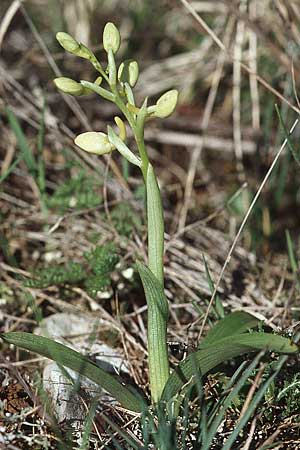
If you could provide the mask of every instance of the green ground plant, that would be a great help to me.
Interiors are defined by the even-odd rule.
[[[13,171],[23,160],[30,175],[37,185],[40,197],[41,208],[46,215],[49,209],[56,210],[63,215],[68,209],[72,208],[77,209],[98,207],[102,202],[102,198],[97,191],[101,184],[95,177],[88,175],[82,167],[73,161],[67,161],[66,168],[70,172],[69,177],[66,181],[58,185],[52,193],[47,192],[46,185],[46,165],[44,155],[43,157],[45,127],[44,120],[44,110],[42,113],[35,145],[36,152],[32,149],[17,117],[11,109],[7,106],[6,113],[9,125],[15,136],[19,150],[19,154],[15,160],[0,178],[0,184],[4,182]],[[72,174],[70,169],[75,169],[78,171]]]
[[[43,107],[39,130],[36,139],[37,156],[35,156],[21,127],[19,120],[11,109],[7,106],[6,113],[10,127],[14,134],[15,135],[20,152],[20,154],[6,171],[0,178],[0,184],[6,179],[17,165],[23,160],[27,168],[29,173],[35,181],[39,191],[40,195],[41,208],[45,214],[47,213],[46,196],[46,190],[45,167],[43,156],[44,134],[45,129],[44,116],[44,109]]]
[[[102,246],[96,246],[91,250],[84,253],[87,265],[82,262],[78,262],[70,261],[64,265],[60,264],[55,264],[35,270],[31,279],[24,279],[24,285],[27,287],[41,289],[54,285],[58,286],[83,284],[88,294],[93,297],[96,297],[97,293],[106,289],[110,286],[111,282],[110,276],[119,260],[113,242]]]
[[[147,265],[138,260],[136,264],[143,286],[148,308],[148,362],[151,400],[149,402],[146,391],[141,394],[139,388],[133,389],[114,376],[97,366],[85,356],[50,339],[32,334],[19,332],[9,332],[1,335],[4,341],[54,360],[59,364],[74,370],[96,382],[118,400],[124,408],[140,414],[145,418],[144,424],[149,423],[148,432],[144,427],[145,441],[151,435],[159,449],[175,448],[174,442],[165,446],[166,431],[171,432],[170,422],[175,423],[182,407],[183,395],[188,389],[195,388],[201,396],[202,377],[223,362],[249,352],[272,351],[279,353],[294,353],[298,351],[297,345],[288,338],[274,334],[257,331],[247,332],[259,325],[259,320],[247,313],[242,311],[232,313],[219,320],[210,330],[197,346],[196,351],[190,354],[171,371],[169,361],[167,339],[167,331],[169,307],[164,291],[164,219],[161,195],[154,169],[149,159],[144,138],[144,128],[148,120],[156,118],[162,119],[170,116],[174,112],[177,102],[178,94],[176,90],[169,91],[162,95],[155,104],[149,106],[147,97],[139,108],[136,104],[133,89],[138,80],[139,72],[138,62],[131,60],[122,61],[117,69],[115,57],[121,44],[120,34],[114,23],[107,23],[103,32],[103,45],[108,61],[107,68],[101,64],[91,50],[66,33],[61,32],[57,34],[58,41],[66,51],[90,61],[99,74],[94,82],[82,80],[78,82],[66,77],[57,78],[54,83],[62,92],[77,96],[95,94],[117,105],[123,117],[115,117],[117,131],[110,126],[107,127],[107,133],[95,131],[85,132],[76,137],[75,142],[81,149],[97,155],[110,154],[117,151],[131,164],[140,169],[145,184],[147,204],[146,209],[148,236],[148,258]],[[126,122],[131,129],[135,141],[136,151],[129,148],[126,142]],[[213,434],[218,427],[217,415],[212,429],[204,432],[212,438]],[[264,393],[263,388],[253,400],[253,411]],[[148,412],[154,410],[159,420],[159,430]],[[235,437],[247,418],[243,419],[235,432]]]
[[[80,168],[77,174],[71,177],[64,182],[58,185],[58,186],[52,194],[47,196],[46,203],[49,208],[57,210],[60,214],[64,214],[68,209],[72,208],[76,209],[91,208],[99,206],[102,202],[102,198],[97,191],[100,185],[95,178],[88,175],[85,170]]]

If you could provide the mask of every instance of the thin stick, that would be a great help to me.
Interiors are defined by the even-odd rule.
[[[249,66],[253,73],[249,74],[250,90],[251,94],[252,108],[252,125],[255,130],[260,130],[260,108],[258,86],[257,79],[254,75],[257,71],[257,36],[254,31],[249,29],[249,51],[248,49]],[[249,9],[250,18],[255,19],[257,11],[257,4],[256,0],[250,2]],[[299,103],[298,106],[299,109]]]
[[[256,427],[257,419],[257,417],[254,417],[253,421],[252,421],[248,437],[247,438],[246,442],[244,446],[241,450],[249,450],[250,448],[251,443],[253,443],[253,438]]]
[[[180,0],[183,5],[187,8],[190,13],[197,21],[206,32],[220,48],[222,50],[227,53],[227,49],[226,47],[223,43],[216,35],[213,31],[202,18],[188,2],[187,0]]]
[[[20,6],[20,1],[18,0],[14,0],[7,10],[1,22],[0,27],[0,51],[1,49],[2,43],[5,35],[8,29],[13,18],[18,10]]]
[[[244,39],[245,29],[244,21],[238,20],[237,25],[234,47],[233,76],[233,87],[232,91],[233,101],[233,134],[236,165],[237,174],[240,182],[244,183],[246,179],[243,161],[242,143],[241,122],[241,71],[242,51],[242,47]],[[241,0],[240,7],[240,11],[244,12],[247,6],[245,0]]]

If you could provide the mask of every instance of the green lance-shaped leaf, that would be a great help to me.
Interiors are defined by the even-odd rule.
[[[162,285],[148,267],[140,263],[137,263],[138,270],[141,278],[144,289],[148,307],[148,357],[151,397],[153,402],[156,403],[159,401],[165,385],[169,377],[169,367],[167,343],[168,302],[165,296],[164,290]]]
[[[85,80],[81,80],[80,82],[82,86],[89,89],[95,93],[96,93],[106,99],[113,102],[115,98],[113,94],[109,91],[103,88],[95,83],[90,82]]]
[[[115,146],[118,151],[130,162],[135,165],[139,167],[141,167],[142,163],[139,157],[136,156],[117,135],[112,128],[112,127],[108,126],[107,128],[108,132],[108,137],[111,144]]]
[[[225,317],[217,322],[208,332],[206,336],[202,339],[198,348],[202,348],[213,344],[223,338],[237,334],[241,334],[252,328],[256,327],[261,321],[252,315],[246,312],[242,311],[236,311],[229,314]]]
[[[145,402],[137,392],[135,393],[122,384],[116,377],[108,373],[89,360],[88,358],[73,350],[48,338],[24,332],[8,332],[0,335],[5,342],[12,344],[32,352],[37,353],[58,363],[58,364],[73,370],[95,382],[113,396],[123,407],[132,411],[139,412],[143,411],[145,407]]]
[[[152,272],[163,286],[164,275],[163,270],[164,236],[164,222],[161,196],[157,180],[152,166],[149,162],[148,166],[146,182],[147,206],[148,234],[148,266]]]
[[[217,366],[225,361],[249,352],[264,350],[272,351],[280,353],[296,353],[298,349],[297,345],[291,342],[291,340],[275,334],[254,332],[248,333],[232,335],[219,340],[208,346],[195,352],[180,363],[170,376],[167,382],[162,395],[162,401],[170,401],[180,390],[182,386],[188,382],[193,376],[195,372],[195,362],[201,374],[204,375]]]

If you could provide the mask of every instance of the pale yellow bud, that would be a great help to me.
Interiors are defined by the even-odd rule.
[[[122,119],[120,119],[117,115],[116,117],[115,115],[114,120],[119,129],[119,136],[122,141],[125,141],[126,139],[126,128],[125,124]]]
[[[175,110],[178,98],[178,91],[176,90],[170,90],[161,96],[157,102],[155,106],[154,116],[158,117],[159,118],[165,118],[171,115],[174,111]]]
[[[94,82],[94,84],[97,84],[95,85],[100,86],[102,82],[102,80],[103,80],[101,76],[99,76],[99,78],[98,76]]]
[[[67,33],[63,32],[59,32],[56,34],[56,38],[62,47],[67,51],[71,53],[76,53],[76,49],[77,51],[79,48],[79,44],[72,36]]]
[[[80,43],[79,46],[79,48],[73,53],[76,55],[80,57],[85,59],[90,60],[92,61],[95,57],[94,55],[89,48],[84,45],[85,44]]]
[[[123,83],[127,82],[132,87],[134,87],[138,79],[139,74],[139,70],[138,63],[134,60],[126,60],[120,64],[118,71],[118,77],[119,81]]]
[[[105,133],[101,132],[86,132],[79,135],[75,138],[75,144],[85,151],[99,155],[110,153],[115,147],[109,142],[108,137]]]
[[[121,41],[121,39],[119,31],[115,25],[111,22],[108,22],[105,26],[103,33],[103,46],[107,54],[110,49],[114,53],[116,53],[119,49]]]
[[[84,90],[83,86],[79,83],[75,81],[72,79],[65,77],[60,77],[53,80],[57,88],[63,92],[69,94],[77,96],[82,95]]]
[[[93,62],[95,60],[95,56],[94,55],[89,48],[84,45],[85,44],[80,43],[67,33],[63,32],[59,32],[56,34],[56,38],[62,47],[67,51],[75,55],[89,60]]]

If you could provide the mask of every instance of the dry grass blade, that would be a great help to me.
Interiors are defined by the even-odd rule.
[[[260,104],[257,79],[254,75],[257,71],[257,36],[255,32],[249,29],[248,31],[249,35],[249,53],[248,51],[249,66],[251,70],[251,73],[249,73],[250,88],[251,92],[252,112],[252,125],[254,129],[258,131],[260,128]],[[255,0],[250,3],[249,7],[250,9],[249,13],[251,19],[255,20],[257,9],[257,1]],[[299,103],[298,106],[299,109]]]
[[[245,36],[245,26],[244,22],[239,20],[236,26],[236,33],[233,53],[234,51],[233,68],[233,89],[232,93],[233,97],[233,132],[237,174],[241,183],[245,182],[245,172],[243,162],[242,142],[241,127],[241,63],[243,54],[242,49]],[[246,2],[242,0],[240,4],[240,10],[244,11],[247,6]]]
[[[11,23],[21,4],[19,0],[14,0],[9,7],[6,12],[1,22],[0,27],[0,51],[2,50],[1,49],[4,37]]]

